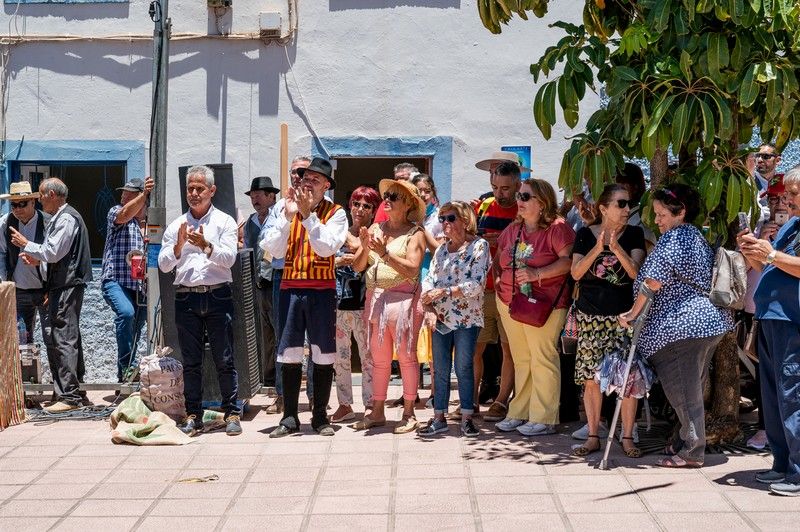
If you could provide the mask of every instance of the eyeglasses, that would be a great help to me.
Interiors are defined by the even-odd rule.
[[[756,159],[769,160],[778,157],[778,154],[764,153],[760,153],[756,154]]]
[[[15,209],[20,208],[18,209],[25,208],[29,204],[30,200],[26,200],[24,201],[14,202],[10,202],[10,205],[11,209]]]
[[[630,206],[631,210],[639,205],[637,201],[626,199],[619,199],[615,201],[618,208],[623,209]]]
[[[385,192],[383,195],[383,199],[388,201],[395,202],[406,197],[402,194],[397,192]]]
[[[439,223],[450,222],[448,223],[453,223],[456,221],[457,217],[456,215],[451,213],[452,214],[444,215],[440,215],[438,218]]]
[[[535,196],[528,192],[519,192],[515,194],[518,201],[527,202],[531,200],[531,199],[535,199]]]
[[[351,204],[351,209],[355,209],[360,208],[367,210],[371,210],[373,206],[369,203],[356,201],[352,201]]]

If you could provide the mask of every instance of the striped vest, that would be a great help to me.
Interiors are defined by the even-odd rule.
[[[299,214],[292,219],[283,273],[283,280],[300,281],[330,281],[335,284],[335,269],[334,264],[335,256],[323,258],[316,255],[310,245],[307,232],[301,221]],[[314,211],[323,224],[327,223],[336,211],[342,208],[328,200],[323,199]]]

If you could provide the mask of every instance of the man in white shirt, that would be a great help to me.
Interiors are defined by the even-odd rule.
[[[212,206],[212,199],[216,191],[213,169],[205,166],[193,166],[187,171],[186,194],[190,209],[170,224],[165,231],[158,259],[159,267],[163,272],[175,271],[175,319],[184,367],[184,390],[188,418],[179,427],[185,434],[194,435],[203,430],[202,390],[203,376],[202,367],[205,339],[207,335],[216,368],[228,435],[241,435],[240,408],[237,403],[238,393],[238,376],[234,363],[232,321],[234,311],[231,288],[232,277],[231,268],[235,262],[238,249],[238,228],[235,219]]]
[[[312,426],[319,435],[334,436],[334,431],[328,421],[326,410],[330,396],[336,353],[336,293],[334,256],[344,243],[348,233],[347,217],[343,209],[326,198],[325,193],[335,187],[331,164],[325,159],[315,158],[308,167],[300,170],[301,187],[289,189],[284,205],[283,217],[279,218],[273,226],[266,228],[261,243],[262,248],[274,257],[285,259],[280,291],[279,314],[285,319],[278,347],[278,360],[282,365],[284,415],[278,427],[270,434],[271,438],[282,437],[299,430],[298,408],[305,340],[307,335],[314,367],[312,379],[314,383]]]

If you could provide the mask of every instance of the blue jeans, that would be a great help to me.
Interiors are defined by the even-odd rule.
[[[758,332],[759,369],[761,381],[762,407],[764,411],[764,424],[773,458],[772,470],[786,474],[786,482],[800,484],[800,325],[789,321],[773,320],[760,320]]]
[[[432,334],[432,346],[434,366],[435,391],[434,398],[434,410],[436,414],[446,413],[450,395],[450,374],[454,361],[462,414],[469,415],[473,413],[474,407],[474,390],[473,355],[480,329],[478,326],[464,329],[457,329],[444,334],[434,330]]]
[[[276,349],[280,342],[285,323],[285,309],[281,312],[280,305],[280,287],[283,269],[273,269],[272,288],[272,301],[273,323],[275,334],[275,341]],[[283,397],[282,370],[282,364],[276,360],[275,365],[275,382],[276,392],[279,397]],[[306,372],[307,378],[307,395],[310,399],[313,395],[313,370],[314,366],[313,361],[309,358]]]
[[[238,375],[234,364],[232,323],[234,310],[230,286],[224,286],[207,293],[175,292],[175,317],[184,368],[184,390],[187,414],[202,419],[203,375],[202,367],[206,335],[210,344],[212,357],[215,365],[225,415],[240,415],[241,411],[237,404],[238,392]]]
[[[135,343],[142,328],[146,321],[147,316],[146,307],[139,307],[136,303],[136,292],[120,285],[117,281],[107,279],[102,281],[102,295],[115,314],[115,325],[118,355],[118,382],[122,382],[126,372],[135,360],[136,345]]]

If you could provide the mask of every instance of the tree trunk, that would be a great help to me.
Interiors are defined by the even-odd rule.
[[[732,443],[740,438],[739,419],[740,381],[738,350],[735,332],[730,332],[723,337],[713,356],[711,379],[711,407],[707,416],[706,431],[707,442],[711,444]]]
[[[667,151],[660,148],[657,148],[651,161],[650,162],[650,186],[652,190],[665,182],[668,174],[668,162]]]

